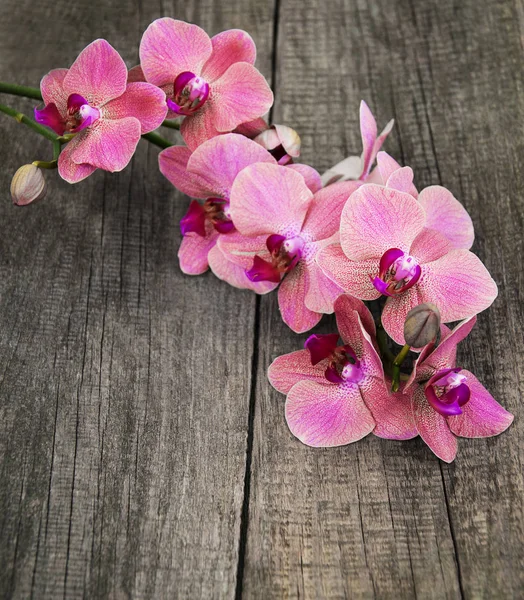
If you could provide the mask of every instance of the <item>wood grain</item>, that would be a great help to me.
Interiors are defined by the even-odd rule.
[[[475,249],[499,284],[500,296],[484,315],[461,352],[462,365],[473,371],[516,417],[513,427],[497,439],[460,441],[459,455],[453,466],[440,463],[419,439],[399,444],[370,437],[346,448],[313,450],[293,439],[284,421],[284,397],[269,388],[266,366],[278,355],[300,348],[306,336],[295,336],[279,319],[276,295],[260,298],[229,288],[209,275],[196,278],[181,275],[177,264],[178,222],[188,202],[157,173],[157,150],[142,142],[128,170],[114,175],[99,173],[72,188],[50,173],[50,196],[28,209],[13,209],[7,195],[10,178],[20,164],[48,156],[47,145],[7,117],[0,119],[0,186],[2,190],[0,259],[0,597],[7,598],[435,598],[519,598],[524,588],[523,439],[520,402],[524,386],[522,240],[524,213],[524,124],[524,6],[520,0],[430,0],[422,3],[411,0],[266,0],[134,2],[73,4],[60,0],[1,0],[0,79],[34,86],[50,68],[69,65],[81,49],[97,36],[109,39],[132,67],[137,61],[139,36],[154,17],[171,16],[196,22],[212,33],[236,26],[250,31],[258,46],[258,66],[275,84],[274,120],[294,126],[303,138],[303,160],[322,171],[346,155],[359,152],[358,103],[364,97],[382,123],[397,118],[386,149],[414,170],[419,188],[438,182],[451,189],[470,211],[476,228]],[[332,331],[333,319],[327,317],[317,331]],[[31,103],[16,99],[16,105],[30,111]]]

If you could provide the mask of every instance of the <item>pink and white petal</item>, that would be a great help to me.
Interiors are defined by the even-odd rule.
[[[208,255],[210,251],[216,244],[219,233],[211,228],[205,238],[194,233],[190,233],[184,236],[179,249],[178,256],[181,270],[186,274],[191,275],[198,275],[204,273],[209,267]]]
[[[273,104],[273,94],[267,82],[263,76],[253,65],[243,62],[232,64],[219,79],[210,85],[210,97],[207,103],[211,101],[214,106],[215,125],[218,131],[229,132],[241,124],[255,119],[267,113]]]
[[[426,398],[423,387],[417,385],[413,392],[412,407],[414,420],[419,434],[425,442],[438,458],[449,463],[455,459],[458,446],[456,438],[450,431],[446,418],[437,412],[431,407]]]
[[[314,366],[311,363],[311,356],[308,350],[301,350],[280,356],[273,361],[268,370],[268,377],[271,384],[276,390],[286,395],[297,382],[304,380],[309,380],[316,381],[320,383],[327,383],[324,373],[328,365],[328,359],[324,360]]]
[[[345,344],[362,343],[361,327],[355,317],[354,313],[356,312],[365,331],[370,339],[376,332],[374,320],[369,310],[362,301],[348,294],[343,294],[336,300],[334,308],[336,315],[338,331]]]
[[[362,169],[360,177],[365,178],[369,172],[374,158],[373,153],[374,146],[377,138],[377,126],[376,121],[371,111],[365,101],[362,99],[360,106],[360,126],[363,149],[362,156]]]
[[[72,160],[71,155],[78,144],[82,142],[82,132],[81,132],[67,144],[63,147],[58,160],[58,171],[61,178],[72,184],[81,181],[93,173],[97,168],[89,164],[77,164]]]
[[[430,186],[421,191],[419,197],[419,201],[426,211],[427,218],[426,227],[437,230],[449,239],[455,248],[470,249],[474,240],[474,227],[470,216],[462,204],[454,197],[450,191],[441,186]]]
[[[279,284],[267,281],[254,282],[250,281],[246,275],[246,269],[231,261],[230,262],[216,244],[210,251],[208,255],[209,265],[215,276],[235,287],[242,289],[248,289],[253,291],[258,294],[265,294],[274,290]]]
[[[63,90],[63,81],[69,69],[61,68],[52,70],[42,78],[40,85],[42,96],[45,104],[54,103],[61,114],[65,114],[67,110],[67,105],[68,93]]]
[[[442,322],[446,323],[463,319],[479,313],[489,307],[497,296],[498,292],[497,286],[484,265],[477,256],[467,250],[457,249],[448,253],[437,260],[424,265],[422,276],[417,286],[420,290],[425,302],[432,302],[440,308]]]
[[[144,33],[140,45],[140,62],[147,81],[158,86],[168,83],[173,83],[176,77],[183,72],[188,71],[200,76],[204,64],[212,54],[212,44],[211,40],[205,31],[199,27],[185,22],[166,17],[158,19],[151,23]]]
[[[289,168],[267,163],[257,163],[242,170],[233,183],[230,199],[231,216],[236,227],[243,235],[252,236],[277,233],[285,235],[297,235],[300,231],[313,197],[302,176]]]
[[[340,224],[341,214],[345,204],[354,191],[361,185],[360,182],[349,181],[332,184],[315,193],[304,222],[302,229],[304,233],[308,234],[315,240],[321,240],[329,238],[335,234],[340,228]]]
[[[384,151],[377,152],[377,169],[380,174],[380,178],[382,185],[386,185],[386,183],[391,175],[396,171],[402,168],[400,164],[392,157]]]
[[[398,248],[407,253],[413,241],[422,230],[425,224],[425,211],[411,195],[374,184],[365,184],[354,192],[342,211],[340,234],[342,247],[346,255],[352,260],[358,261],[373,258],[380,258],[385,251],[391,248]]]
[[[333,244],[321,250],[317,255],[316,260],[324,273],[343,290],[351,295],[364,300],[374,300],[380,297],[380,292],[374,287],[372,282],[374,277],[378,276],[379,266],[379,258],[356,262],[349,260],[341,248],[340,244]]]
[[[359,156],[351,156],[344,159],[323,173],[321,177],[322,186],[327,186],[337,182],[349,180],[358,180],[362,171],[362,158]]]
[[[130,161],[140,140],[141,130],[140,122],[135,117],[127,117],[114,121],[100,119],[93,125],[85,130],[86,134],[81,143],[77,145],[71,156],[72,160],[78,164],[86,163],[110,172],[118,172],[125,168]]]
[[[384,307],[382,315],[382,323],[384,328],[387,333],[398,345],[405,345],[404,334],[404,324],[408,312],[416,306],[426,301],[420,292],[418,285],[415,286],[399,295],[388,298]]]
[[[144,82],[146,81],[146,79],[141,65],[137,65],[133,67],[128,71],[127,83]]]
[[[444,325],[448,332],[442,339],[440,343],[429,355],[423,356],[421,361],[416,366],[416,376],[418,380],[427,379],[432,376],[435,372],[443,369],[456,367],[456,359],[457,345],[467,337],[473,328],[476,322],[476,315],[463,321],[454,327],[451,331]]]
[[[285,166],[295,171],[300,173],[303,177],[308,188],[314,193],[318,192],[322,188],[322,184],[320,176],[318,172],[313,168],[307,165],[298,163],[293,163]]]
[[[248,33],[242,30],[237,29],[233,29],[222,32],[216,35],[211,39],[213,51],[210,57],[202,68],[202,76],[209,84],[222,76],[233,63],[244,62],[253,65],[256,59],[256,47],[254,41]]]
[[[187,165],[189,171],[196,175],[209,191],[209,197],[214,196],[229,198],[233,184],[238,174],[246,167],[252,164],[266,162],[276,165],[276,161],[267,150],[255,142],[241,135],[231,133],[216,137],[205,142],[194,151]]]
[[[450,429],[455,435],[468,438],[482,438],[498,435],[507,429],[513,421],[514,416],[503,408],[490,394],[472,373],[463,369],[460,374],[466,376],[466,382],[470,389],[470,400],[462,406],[463,414],[447,418]]]
[[[187,165],[192,153],[186,146],[172,146],[160,152],[158,159],[159,161],[159,168],[162,174],[179,190],[192,198],[206,199],[216,194],[210,192],[205,181],[201,180],[197,175],[188,171]]]
[[[80,94],[93,106],[100,107],[109,101],[122,95],[126,89],[128,72],[125,63],[119,54],[106,40],[98,39],[89,44],[79,55],[65,76],[63,82],[63,89],[68,96],[73,93]]]
[[[310,262],[307,267],[309,272],[309,286],[306,294],[305,301],[306,307],[310,310],[314,312],[326,314],[331,314],[334,310],[334,301],[344,292],[340,287],[326,276],[316,262]]]
[[[292,387],[287,397],[285,412],[287,423],[291,431],[300,441],[309,446],[318,447],[331,447],[344,445],[360,440],[371,432],[375,426],[375,422],[369,410],[366,406],[356,385],[346,386],[320,383],[315,381],[301,381]]]
[[[389,391],[391,384],[383,379],[372,377],[366,387],[361,386],[361,393],[376,422],[376,426],[373,433],[380,438],[399,440],[411,439],[417,436],[418,432],[413,418],[411,394],[399,392],[393,393]]]
[[[425,227],[415,239],[410,249],[409,254],[413,256],[420,265],[436,260],[446,254],[453,249],[451,242],[443,235],[439,232],[433,229],[429,229]]]
[[[196,150],[202,144],[208,140],[221,135],[222,133],[216,129],[216,111],[219,110],[210,98],[199,110],[192,115],[186,116],[181,124],[180,131],[184,141],[191,150]],[[169,114],[167,118],[171,118]]]
[[[256,254],[265,260],[270,260],[270,256],[266,245],[267,235],[248,237],[244,236],[237,231],[219,237],[218,246],[223,253],[226,259],[240,266],[245,270],[250,269],[253,265],[253,261]]]
[[[278,298],[280,311],[284,322],[296,333],[304,333],[313,327],[320,321],[322,314],[309,310],[305,303],[306,295],[309,288],[309,272],[304,262],[299,262],[293,270],[287,274],[281,283],[278,292]]]
[[[141,134],[147,133],[159,127],[165,118],[167,113],[167,106],[165,100],[165,93],[159,88],[146,82],[138,82],[128,84],[125,92],[120,97],[109,102],[102,108],[101,114],[104,119],[117,120],[127,117],[134,117],[138,119],[141,125]]]
[[[243,135],[247,138],[252,139],[256,137],[261,133],[267,130],[269,126],[262,116],[251,121],[238,125],[234,132]]]
[[[398,190],[409,194],[416,198],[418,197],[418,193],[413,183],[413,170],[409,167],[406,166],[398,169],[391,174],[387,180],[386,187]]]
[[[391,119],[386,125],[383,130],[377,138],[373,147],[371,163],[368,167],[367,172],[363,173],[362,177],[364,178],[368,175],[371,165],[375,159],[376,156],[390,132],[392,131],[394,124],[394,119]]]

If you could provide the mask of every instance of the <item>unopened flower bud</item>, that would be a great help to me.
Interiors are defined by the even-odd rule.
[[[429,303],[423,303],[412,309],[407,315],[404,326],[404,336],[406,344],[414,348],[421,348],[436,339],[440,331],[440,313],[438,308],[435,304]]]
[[[10,190],[13,202],[16,206],[25,206],[41,199],[45,196],[46,190],[46,183],[41,169],[32,164],[26,164],[19,168],[16,172],[11,182]]]
[[[281,125],[273,125],[255,137],[254,141],[258,143],[268,150],[282,166],[291,162],[300,155],[301,141],[297,132],[293,129],[287,126]]]

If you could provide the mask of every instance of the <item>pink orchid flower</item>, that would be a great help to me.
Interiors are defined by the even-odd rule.
[[[322,175],[322,182],[324,186],[329,185],[338,181],[353,180],[367,181],[370,176],[370,171],[376,156],[385,140],[393,128],[394,120],[391,119],[379,136],[376,121],[371,111],[366,103],[362,100],[360,106],[360,126],[363,149],[361,156],[351,156],[336,164]]]
[[[234,132],[239,133],[258,143],[268,150],[280,165],[286,165],[291,163],[300,156],[301,142],[300,137],[296,131],[290,127],[283,125],[276,124],[269,126],[262,117],[253,121],[239,125]]]
[[[409,194],[374,184],[365,184],[355,191],[342,211],[340,231],[340,244],[333,244],[318,254],[317,261],[325,273],[345,291],[363,300],[374,300],[385,294],[387,299],[382,316],[382,322],[389,336],[397,343],[404,345],[403,327],[407,313],[418,304],[429,302],[438,305],[443,323],[455,321],[473,316],[490,306],[497,295],[497,286],[478,257],[465,248],[455,248],[451,241],[436,230],[427,228],[427,215],[422,203]]]
[[[265,162],[276,164],[276,160],[260,145],[238,134],[225,134],[209,140],[200,145],[193,153],[185,146],[173,146],[162,151],[159,156],[159,167],[164,176],[179,190],[191,197],[204,200],[203,205],[194,199],[190,204],[189,209],[181,222],[181,230],[184,237],[178,254],[182,271],[187,274],[196,275],[204,273],[210,265],[219,278],[227,280],[230,284],[263,293],[274,289],[275,285],[267,282],[254,282],[248,279],[243,268],[227,260],[217,246],[218,238],[234,233],[235,229],[231,216],[229,200],[233,183],[238,173],[251,164]],[[317,172],[305,165],[292,165],[290,167],[297,171],[306,178],[308,185],[315,190],[320,186],[320,178]]]
[[[431,344],[425,347],[416,361],[412,375],[406,385],[406,390],[412,392],[412,408],[414,421],[419,434],[432,451],[444,462],[453,462],[457,452],[457,436],[469,438],[479,438],[495,436],[506,430],[515,418],[498,403],[471,372],[456,366],[456,356],[457,344],[467,336],[476,322],[476,317],[471,317],[461,323],[446,335],[439,345]]]
[[[286,419],[291,432],[301,441],[309,446],[322,447],[338,446],[357,441],[371,432],[380,437],[401,440],[413,438],[418,434],[411,415],[410,396],[400,393],[392,394],[384,377],[382,364],[374,345],[375,326],[371,314],[362,302],[348,295],[342,295],[335,301],[335,311],[338,329],[343,343],[339,343],[339,334],[313,335],[306,340],[305,349],[279,357],[269,366],[268,377],[274,388],[286,395]]]
[[[409,167],[402,167],[390,156],[386,152],[382,151],[377,154],[377,166],[368,179],[368,183],[376,183],[392,189],[408,193],[419,200],[426,213],[426,227],[438,231],[448,239],[454,248],[470,249],[474,241],[474,228],[471,218],[465,208],[453,195],[450,191],[443,187],[436,185],[427,187],[419,194],[413,183],[413,170]]]
[[[41,91],[46,107],[34,110],[35,118],[38,122],[50,127],[59,135],[74,134],[73,138],[63,149],[58,160],[59,175],[71,184],[84,179],[98,168],[112,172],[120,171],[127,166],[135,150],[141,135],[157,128],[166,116],[165,94],[155,86],[141,82],[127,83],[128,72],[125,63],[117,52],[107,41],[100,39],[93,42],[84,49],[69,69],[56,69],[49,72],[41,81]]]
[[[166,92],[170,118],[184,116],[181,132],[185,142],[192,150],[205,141],[222,133],[232,132],[238,125],[263,116],[273,104],[273,95],[265,79],[254,66],[256,49],[252,38],[243,30],[228,30],[210,38],[200,27],[169,18],[162,18],[153,22],[144,33],[140,47],[141,66],[147,81],[162,88]]]
[[[313,194],[294,165],[284,167],[267,163],[259,163],[246,168],[236,178],[231,191],[230,210],[237,232],[219,239],[218,246],[227,259],[244,268],[249,279],[256,282],[265,281],[280,285],[278,294],[280,310],[284,321],[297,333],[307,331],[319,321],[323,313],[333,312],[333,302],[342,292],[341,288],[326,277],[316,263],[315,257],[319,250],[337,239],[341,210],[348,198],[359,182],[346,182],[332,185]]]

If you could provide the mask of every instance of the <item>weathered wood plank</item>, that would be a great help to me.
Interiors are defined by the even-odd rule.
[[[475,598],[518,597],[523,587],[522,430],[518,416],[523,383],[522,325],[523,319],[521,263],[524,183],[520,167],[524,156],[521,140],[524,111],[521,32],[522,6],[517,2],[392,2],[281,0],[278,32],[277,101],[274,120],[296,126],[304,142],[303,159],[321,170],[360,148],[358,129],[358,102],[364,97],[383,123],[393,115],[398,122],[386,148],[414,170],[419,187],[439,182],[453,190],[471,212],[478,233],[475,248],[500,286],[500,298],[481,320],[461,354],[463,365],[476,373],[518,420],[509,432],[495,440],[461,440],[459,457],[453,466],[441,464],[419,439],[401,444],[369,438],[351,447],[325,450],[307,449],[290,435],[284,421],[284,397],[270,389],[264,376],[269,363],[278,355],[299,348],[306,336],[291,336],[278,318],[276,297],[263,298],[255,417],[247,550],[243,583],[246,597],[257,598],[261,589],[270,597],[317,598]],[[330,331],[329,323],[319,330]]]
[[[157,170],[157,149],[142,143],[131,166],[119,175],[98,174],[72,188],[50,173],[52,191],[44,202],[27,210],[13,208],[7,196],[10,178],[19,164],[47,156],[45,143],[13,121],[2,117],[1,172],[0,333],[0,596],[12,598],[233,597],[235,589],[244,480],[255,298],[226,286],[210,276],[191,278],[181,274],[175,257],[179,242],[178,224],[188,201],[170,187]],[[166,15],[198,22],[212,34],[232,26],[248,29],[258,43],[260,68],[270,74],[273,20],[273,2],[127,2],[109,3],[97,0],[79,5],[58,1],[3,1],[0,28],[0,79],[35,85],[50,68],[68,66],[85,45],[97,37],[107,37],[131,65],[137,62],[140,35],[152,19]],[[29,110],[32,104],[14,100]]]

